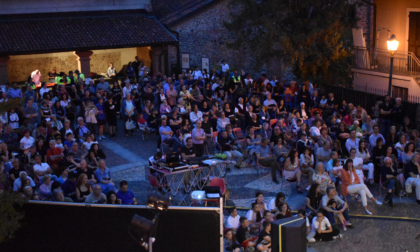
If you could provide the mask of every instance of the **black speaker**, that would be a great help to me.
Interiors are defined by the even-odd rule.
[[[306,243],[307,245],[306,236],[306,220],[299,217],[291,217],[278,220],[271,223],[271,230],[272,252],[306,252],[307,250]]]

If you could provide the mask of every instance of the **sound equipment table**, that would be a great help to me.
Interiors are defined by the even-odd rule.
[[[192,204],[190,193],[195,190],[202,190],[212,178],[221,178],[226,176],[226,167],[227,169],[226,161],[217,159],[208,159],[203,162],[209,166],[201,165],[194,165],[190,166],[186,169],[170,171],[161,167],[149,166],[150,171],[154,173],[160,185],[162,186],[163,194],[172,198],[171,205],[186,205],[188,206]]]

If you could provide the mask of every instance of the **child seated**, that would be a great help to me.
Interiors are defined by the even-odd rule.
[[[144,140],[148,138],[150,132],[150,128],[148,127],[147,122],[143,117],[143,114],[139,114],[139,117],[137,122],[139,129],[139,130],[143,132],[142,139]]]
[[[340,160],[338,159],[333,159],[332,163],[333,169],[329,172],[333,173],[331,175],[340,177],[341,179],[341,174],[343,167],[341,164]]]
[[[336,213],[334,213],[334,215],[340,224],[342,224],[343,230],[346,231],[346,221],[342,213],[340,212]],[[332,199],[328,202],[327,206],[336,211],[338,211],[337,206],[336,200]]]
[[[268,221],[272,222],[275,220],[272,218],[271,211],[269,210],[265,210],[263,214],[263,218],[260,223],[261,223],[261,226],[264,221]]]
[[[57,137],[56,140],[56,142],[55,147],[61,149],[63,151],[64,151],[64,147],[61,140],[61,137]]]
[[[70,132],[66,134],[66,140],[64,142],[64,146],[65,150],[70,151],[72,147],[74,142],[74,138],[72,134],[72,132],[71,134]]]

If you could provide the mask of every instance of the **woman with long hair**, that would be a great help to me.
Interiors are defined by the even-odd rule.
[[[413,142],[410,142],[405,146],[404,151],[402,154],[401,161],[402,159],[403,164],[405,164],[409,161],[410,161],[415,151],[415,146]]]
[[[275,214],[275,219],[277,220],[282,219],[287,217],[287,213],[288,207],[286,203],[287,202],[281,201],[280,201],[277,207],[278,209],[278,210]]]
[[[298,152],[294,149],[291,149],[289,153],[288,157],[285,162],[284,168],[282,176],[289,181],[292,181],[297,180],[297,186],[296,186],[298,193],[302,193],[301,182],[301,172],[299,164]]]
[[[321,192],[321,186],[315,182],[314,182],[311,187],[307,195],[306,196],[306,212],[311,214],[310,215],[313,217],[315,216],[317,211],[319,211],[319,210],[322,205],[322,198],[323,196]]]
[[[342,172],[342,191],[344,198],[348,193],[359,194],[361,197],[362,202],[364,209],[365,207],[364,214],[371,215],[373,214],[367,209],[367,197],[368,197],[378,205],[382,205],[382,203],[376,200],[373,196],[370,191],[365,184],[361,183],[355,170],[353,166],[353,160],[348,158],[343,169],[346,170]]]
[[[235,252],[239,252],[241,251],[241,247],[239,242],[236,239],[236,237],[233,233],[232,229],[226,229],[224,232],[224,238],[223,242],[224,250],[225,252],[230,251]]]
[[[401,134],[399,140],[399,142],[395,144],[395,149],[396,149],[398,154],[398,158],[402,159],[402,154],[404,151],[404,149],[407,143],[406,139],[406,135],[405,134]]]
[[[86,159],[87,165],[89,168],[96,169],[98,167],[99,163],[99,158],[97,157],[96,156],[95,152],[93,150],[89,150],[88,154],[86,155]]]
[[[117,193],[116,195],[115,191],[109,191],[107,194],[107,204],[121,204],[121,200],[117,198]]]
[[[67,108],[70,101],[69,98],[68,98],[66,93],[63,93],[60,98],[60,104],[63,108]]]
[[[288,157],[289,151],[289,150],[286,145],[283,144],[283,139],[280,137],[279,137],[276,145],[274,145],[273,152],[273,153],[276,157],[277,161],[280,163],[284,163],[286,158]]]
[[[83,173],[79,175],[76,186],[76,195],[77,201],[82,202],[84,202],[87,197],[91,192],[92,194],[92,189],[87,176],[85,173]]]
[[[93,151],[95,153],[95,157],[99,158],[100,159],[106,159],[106,156],[104,152],[99,148],[99,144],[97,143],[93,143],[91,146],[90,150],[88,151]]]
[[[45,121],[50,119],[53,112],[52,108],[50,107],[46,101],[44,101],[41,103],[40,110],[41,118],[42,122],[46,122]],[[58,100],[56,103],[60,103]],[[65,117],[65,113],[64,111],[64,115]]]
[[[371,161],[371,158],[368,150],[366,145],[366,141],[362,140],[360,140],[359,143],[359,147],[356,151],[356,157],[364,159],[363,160],[363,164],[362,169],[368,171],[368,176],[367,180],[372,184],[373,184],[374,180],[373,181],[374,169],[374,165]]]
[[[279,102],[279,104],[277,110],[277,116],[280,117],[287,118],[288,114],[288,110],[283,99],[282,98]]]
[[[300,165],[301,173],[309,175],[308,176],[308,184],[309,184],[306,190],[309,190],[313,182],[312,181],[313,175],[315,172],[313,168],[314,166],[314,157],[312,153],[312,150],[308,147],[306,147],[304,151],[300,156]]]

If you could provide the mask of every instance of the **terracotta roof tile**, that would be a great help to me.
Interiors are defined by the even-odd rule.
[[[153,17],[149,17],[141,15],[126,15],[122,16],[102,16],[86,17],[64,18],[31,19],[23,20],[0,20],[0,30],[2,34],[0,37],[0,55],[11,55],[35,53],[67,51],[117,48],[143,46],[172,43],[177,42],[176,38],[167,30]]]

